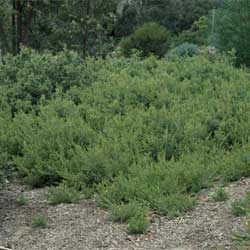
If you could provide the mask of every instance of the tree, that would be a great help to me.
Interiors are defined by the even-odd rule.
[[[62,0],[58,1],[52,0],[0,0],[0,45],[4,53],[12,51],[13,55],[19,52],[21,46],[28,46],[38,50],[49,50],[55,52],[60,51],[66,47],[77,51],[83,55],[101,56],[106,54],[120,38],[132,34],[135,30],[146,22],[156,22],[164,26],[171,31],[177,33],[189,28],[195,20],[198,20],[200,16],[205,15],[217,0],[107,0]]]
[[[137,28],[142,25],[146,22],[156,22],[164,26],[172,32],[176,33],[180,33],[185,30],[190,29],[193,23],[198,20],[202,16],[206,16],[213,7],[217,6],[220,0],[136,0],[132,1],[128,0],[121,1],[118,13],[118,20],[115,34],[118,36],[125,36],[129,35]]]
[[[35,0],[0,0],[0,35],[1,47],[6,49],[4,51],[10,51],[11,46],[14,54],[18,53],[21,46],[28,46],[40,50],[60,51],[65,47],[76,50],[85,56],[89,54],[94,55],[98,52],[105,42],[109,42],[110,33],[113,29],[118,0],[112,0],[108,1],[100,0],[62,0],[58,1],[42,0],[37,1]]]
[[[186,30],[185,30],[177,36],[172,39],[173,46],[178,46],[184,43],[192,43],[200,46],[207,45],[208,45],[209,39],[209,34],[208,29],[209,31],[208,19],[204,16],[203,16],[193,23],[190,29]]]
[[[123,0],[118,3],[117,8],[117,21],[115,25],[115,30],[114,34],[116,37],[120,37],[127,36],[134,32],[135,30],[138,26],[143,24],[142,11],[143,6],[142,5],[142,0],[137,0],[131,1],[127,0]]]
[[[89,55],[97,55],[100,49],[100,40],[104,46],[107,39],[108,39],[109,33],[114,22],[117,2],[119,0],[112,0],[108,1],[100,0],[72,0],[50,1],[44,1],[39,2],[35,11],[36,20],[32,25],[32,47],[40,50],[47,49],[54,51],[60,51],[65,47],[76,50],[84,56]]]
[[[217,18],[217,22],[216,24],[219,41],[219,45],[222,50],[227,51],[234,49],[236,50],[236,61],[237,65],[246,64],[244,65],[250,66],[250,24],[249,26],[250,20],[250,0],[226,0],[217,14],[221,18]]]
[[[191,28],[192,24],[202,16],[207,15],[210,10],[215,6],[216,6],[217,0],[143,0],[143,18],[147,21],[155,21],[163,25],[173,32],[178,33],[184,30]]]
[[[3,53],[5,53],[10,50],[11,46],[11,42],[10,44],[11,38],[11,25],[9,22],[9,20],[11,17],[12,12],[10,3],[9,2],[4,0],[0,0],[0,48]]]
[[[33,0],[14,0],[10,1],[2,0],[0,2],[0,34],[1,48],[5,53],[11,50],[15,54],[19,52],[21,46],[29,46],[29,38],[31,27],[33,17],[34,9],[38,2]]]

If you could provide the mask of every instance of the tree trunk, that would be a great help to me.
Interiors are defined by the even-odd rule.
[[[8,51],[9,51],[9,46],[7,38],[5,32],[4,28],[2,23],[0,23],[0,34],[2,35],[0,35],[2,42],[1,46],[2,48],[2,52],[5,53]]]
[[[12,15],[12,53],[15,55],[17,52],[17,43],[16,28],[16,0],[12,0],[12,6],[13,10]]]
[[[88,38],[89,34],[88,20],[90,13],[90,0],[86,0],[86,12],[84,13],[86,16],[87,17],[86,20],[85,25],[84,23],[82,34],[83,32],[83,57],[86,57],[87,53]],[[83,8],[84,9],[85,5]]]
[[[22,9],[21,0],[16,0],[17,19],[17,53],[21,52],[20,51],[21,44],[23,39],[23,34],[22,27],[23,29],[22,22]]]
[[[32,20],[33,14],[33,1],[31,0],[29,0],[27,4],[27,6],[28,10],[26,23],[24,29],[22,36],[22,42],[21,40],[22,45],[27,46],[28,46],[29,42],[29,34]]]

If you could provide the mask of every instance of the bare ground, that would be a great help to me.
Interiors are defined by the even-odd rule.
[[[214,190],[206,191],[199,196],[199,203],[193,210],[186,213],[183,217],[172,220],[155,214],[151,214],[151,225],[147,234],[138,236],[131,236],[126,233],[126,224],[113,223],[110,219],[108,212],[97,207],[94,201],[84,201],[79,204],[68,205],[64,204],[53,206],[47,205],[43,197],[45,189],[35,190],[26,190],[25,187],[11,184],[5,190],[0,192],[0,245],[15,250],[99,250],[159,250],[163,249],[170,250],[196,250],[229,249],[233,250],[238,249],[250,249],[250,245],[239,248],[232,240],[233,232],[243,228],[243,224],[247,219],[243,217],[237,218],[231,214],[231,204],[233,200],[241,198],[245,193],[250,191],[250,179],[244,179],[230,184],[226,189],[230,195],[230,199],[225,202],[214,202],[210,198]],[[48,217],[49,223],[49,227],[45,229],[35,229],[31,227],[32,216],[43,213]],[[16,200],[22,193],[29,198],[31,202],[26,206],[22,207],[18,206]]]

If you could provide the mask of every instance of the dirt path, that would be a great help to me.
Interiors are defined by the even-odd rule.
[[[111,222],[109,218],[109,213],[97,207],[94,202],[85,201],[79,204],[67,205],[48,206],[43,199],[44,190],[37,190],[27,191],[21,186],[10,185],[6,190],[0,192],[0,246],[10,247],[14,250],[94,250],[159,250],[164,249],[169,250],[232,249],[240,249],[233,245],[232,239],[232,232],[237,230],[243,226],[244,218],[236,218],[231,213],[231,204],[234,199],[243,196],[246,192],[250,191],[250,179],[245,179],[231,184],[225,189],[230,193],[230,199],[226,202],[221,202],[205,201],[202,194],[198,205],[184,216],[175,220],[169,220],[165,217],[161,217],[156,215],[152,215],[152,221],[150,229],[147,234],[139,236],[131,236],[126,233],[126,225]],[[38,213],[45,213],[49,219],[49,228],[45,229],[33,229],[31,226],[31,218]],[[17,197],[22,193],[29,197],[31,201],[29,205],[21,207],[16,204]],[[213,190],[203,194],[210,196]],[[249,247],[242,249],[250,249],[250,245]]]

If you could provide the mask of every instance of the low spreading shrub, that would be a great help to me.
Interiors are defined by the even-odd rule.
[[[126,222],[128,221],[134,216],[138,213],[142,214],[145,216],[147,215],[147,211],[140,203],[133,201],[130,202],[126,204],[116,205],[111,206],[112,220],[120,222]]]
[[[62,186],[58,186],[60,187],[53,187],[49,189],[46,195],[47,201],[48,199],[49,204],[54,205],[60,204],[62,203],[66,204],[79,203],[82,198],[82,194],[71,188],[69,188]]]
[[[71,51],[60,52],[56,56],[49,52],[45,52],[41,54],[30,49],[24,48],[20,54],[13,59],[13,57],[9,55],[4,58],[4,63],[0,65],[0,87],[4,88],[7,96],[6,101],[11,108],[12,112],[23,110],[25,113],[35,109],[37,111],[40,98],[42,97],[46,100],[48,100],[55,96],[59,88],[63,92],[74,86],[79,86],[90,83],[90,79],[88,76],[88,70],[85,70],[86,66],[78,54]]]
[[[158,200],[157,199],[156,207],[158,210],[159,211],[165,215],[166,215],[171,219],[172,219],[181,215],[189,209],[193,207],[195,203],[195,200],[185,195],[179,194],[173,194],[166,197],[163,197]]]
[[[145,216],[130,217],[135,206],[156,210],[172,218],[185,212],[195,204],[195,194],[202,189],[210,187],[214,180],[229,181],[236,180],[244,176],[250,176],[249,144],[250,132],[250,89],[249,85],[250,74],[242,69],[235,69],[227,58],[216,54],[212,59],[205,54],[190,57],[176,58],[172,60],[159,60],[153,56],[143,59],[134,54],[130,58],[118,57],[109,57],[97,60],[87,59],[84,63],[63,53],[59,55],[41,54],[23,52],[16,57],[5,59],[5,65],[0,67],[0,86],[7,90],[0,93],[0,132],[0,168],[4,170],[4,176],[16,168],[19,176],[24,182],[34,187],[65,185],[68,189],[64,190],[54,188],[52,193],[53,203],[70,202],[76,198],[69,195],[71,189],[81,193],[86,197],[96,193],[100,205],[112,209],[116,220],[127,220],[132,231],[145,231],[137,228],[142,228],[148,223]],[[38,62],[43,63],[41,58],[53,64],[49,70],[44,64],[42,76],[39,80],[40,87],[47,87],[46,82],[55,80],[57,89],[50,96],[38,95],[35,102],[29,102],[30,89],[23,88],[24,82],[30,83],[36,80],[31,74],[33,69],[38,71]],[[15,87],[21,88],[24,95],[14,98]],[[64,77],[68,74],[74,78],[71,83],[68,78],[63,82]],[[12,106],[11,98],[19,103]],[[30,108],[22,109],[28,103]],[[64,59],[61,66],[59,58]]]
[[[3,106],[0,107],[0,189],[6,186],[16,172],[16,169],[14,164],[13,163],[13,156],[16,155],[16,151],[14,149],[12,142],[11,135],[13,139],[13,135],[16,132],[13,130],[12,123],[11,114],[8,108]],[[1,102],[1,96],[0,98],[0,104]]]

